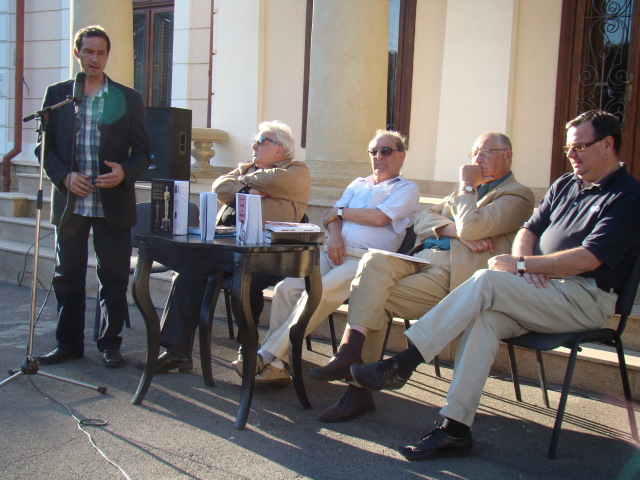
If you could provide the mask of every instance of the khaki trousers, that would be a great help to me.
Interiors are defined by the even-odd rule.
[[[304,278],[287,278],[276,285],[271,306],[270,323],[269,330],[260,348],[269,352],[287,363],[289,356],[289,332],[292,325],[296,324],[306,304],[308,296],[305,290]],[[305,336],[313,332],[324,319],[333,312],[349,298],[350,286],[356,272],[360,259],[367,250],[347,247],[346,254],[341,265],[334,265],[328,258],[324,250],[320,255],[320,267],[322,278],[322,295],[317,308],[309,321],[306,331]]]
[[[352,284],[347,322],[352,325],[360,325],[369,329],[363,349],[362,356],[364,362],[377,361],[380,356],[389,319],[393,316],[405,319],[418,319],[427,312],[449,293],[450,277],[450,251],[441,251],[423,250],[415,256],[429,260],[431,264],[418,263],[379,253],[368,253],[363,256]]]
[[[577,276],[549,280],[548,288],[537,288],[523,278],[510,273],[488,270],[479,270],[471,278],[453,291],[442,301],[421,318],[405,334],[419,350],[426,362],[430,361],[451,341],[460,336],[456,354],[454,375],[447,395],[447,401],[441,411],[441,415],[471,426],[477,409],[485,382],[498,350],[500,340],[520,335],[532,331],[543,333],[559,333],[600,328],[614,312],[617,295],[599,289],[594,280]]]

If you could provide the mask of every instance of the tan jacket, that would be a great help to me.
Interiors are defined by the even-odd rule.
[[[267,195],[262,201],[262,214],[263,222],[269,220],[299,222],[305,213],[310,193],[310,174],[306,164],[298,161],[285,160],[278,163],[272,168],[253,171],[253,163],[241,164],[228,174],[217,177],[212,186],[212,190],[217,193],[219,202],[229,204],[235,200],[235,194],[241,191],[244,187],[249,187]]]
[[[477,269],[487,268],[487,260],[495,255],[510,253],[513,241],[517,232],[531,215],[534,207],[534,195],[530,189],[518,183],[512,175],[477,202],[474,195],[466,194],[449,196],[442,202],[428,209],[418,216],[413,226],[420,244],[427,238],[439,238],[434,230],[447,224],[455,223],[458,236],[465,240],[475,240],[491,237],[494,248],[494,254],[488,251],[480,252],[473,252],[458,239],[452,237],[450,254],[451,268],[450,290],[454,289],[473,275]]]

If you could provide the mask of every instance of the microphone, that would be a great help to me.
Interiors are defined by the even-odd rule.
[[[73,99],[76,104],[82,103],[84,94],[85,88],[86,73],[80,72],[76,75],[75,79],[73,91]]]

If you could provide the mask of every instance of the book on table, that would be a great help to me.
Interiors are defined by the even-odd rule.
[[[262,224],[261,199],[260,195],[236,193],[236,239],[240,243],[252,244],[263,243]]]
[[[324,242],[324,233],[320,231],[315,232],[297,231],[290,231],[276,232],[268,230],[264,230],[264,243],[271,244],[296,244],[307,243],[320,244]]]
[[[319,226],[309,223],[284,222],[274,221],[265,221],[265,230],[273,232],[319,232],[322,230]]]
[[[186,235],[188,231],[189,181],[183,180],[157,179],[153,179],[151,183],[151,216],[150,221],[151,232],[178,235]]]

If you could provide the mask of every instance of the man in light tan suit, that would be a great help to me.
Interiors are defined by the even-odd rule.
[[[414,226],[419,242],[413,256],[428,263],[398,258],[381,253],[368,252],[360,261],[357,274],[352,284],[347,325],[338,353],[325,366],[311,369],[308,376],[317,380],[350,380],[349,367],[355,363],[376,361],[380,355],[389,316],[411,319],[419,318],[431,309],[452,290],[472,276],[477,269],[487,268],[487,260],[497,254],[510,252],[513,240],[518,230],[531,215],[534,205],[534,196],[530,189],[518,183],[511,172],[512,152],[511,142],[506,135],[496,132],[486,132],[477,139],[469,156],[473,163],[460,167],[458,189],[441,203],[430,208],[419,216]],[[369,390],[350,384],[337,403],[317,415],[322,421],[335,422],[350,420],[374,408],[373,394]]]

